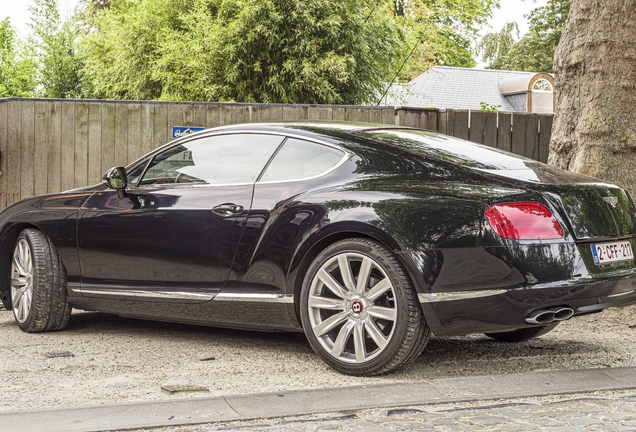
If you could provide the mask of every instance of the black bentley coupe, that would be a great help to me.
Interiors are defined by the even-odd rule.
[[[625,189],[481,145],[422,130],[368,124],[292,123],[237,125],[207,130],[167,144],[127,166],[110,169],[99,185],[21,200],[0,213],[0,296],[24,332],[60,331],[68,323],[72,308],[112,313],[127,317],[269,331],[303,331],[316,353],[332,367],[346,374],[369,375],[392,371],[418,358],[432,333],[438,336],[483,333],[499,341],[520,342],[547,333],[562,320],[636,302],[634,205]]]

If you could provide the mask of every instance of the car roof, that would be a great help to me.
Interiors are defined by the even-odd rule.
[[[366,123],[298,121],[282,123],[262,123],[240,124],[212,129],[212,131],[255,132],[291,134],[342,146],[355,153],[365,147],[381,147],[383,151],[402,155],[409,154],[417,158],[425,157],[430,160],[434,160],[486,170],[518,170],[527,169],[525,162],[536,162],[536,161],[491,147],[427,130],[383,124]]]

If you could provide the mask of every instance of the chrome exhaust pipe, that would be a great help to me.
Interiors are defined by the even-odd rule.
[[[560,308],[554,312],[555,320],[556,321],[563,321],[568,319],[572,317],[574,313],[574,309],[567,307],[563,307],[561,308]]]
[[[525,322],[529,324],[540,325],[544,325],[552,323],[555,319],[555,314],[548,310],[539,310],[533,312],[526,317]]]
[[[543,310],[539,310],[531,312],[525,319],[525,323],[536,325],[546,325],[551,323],[555,321],[561,321],[566,320],[572,317],[574,313],[574,309],[567,307],[554,307]]]

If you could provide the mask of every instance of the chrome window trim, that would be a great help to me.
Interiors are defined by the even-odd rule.
[[[150,159],[146,162],[146,166],[138,181],[138,185],[126,189],[144,189],[152,187],[152,185],[139,185],[151,163],[157,155],[175,146],[184,144],[188,142],[200,139],[225,135],[246,135],[250,134],[255,135],[272,135],[298,139],[333,148],[343,152],[344,156],[337,164],[325,172],[315,176],[298,179],[278,181],[258,181],[243,183],[211,184],[195,185],[189,185],[185,187],[237,186],[253,185],[258,184],[279,184],[311,180],[325,176],[337,169],[353,156],[353,153],[335,144],[330,143],[298,134],[275,131],[252,130],[248,131],[219,131],[212,133],[199,132],[190,136],[182,138],[166,144],[148,155]],[[264,172],[287,139],[283,139],[280,146],[273,154],[257,177],[258,180],[264,173]],[[154,188],[163,189],[173,187],[165,184],[158,184]],[[139,159],[126,167],[127,172]]]

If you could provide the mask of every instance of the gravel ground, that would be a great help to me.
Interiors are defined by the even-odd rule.
[[[410,366],[392,374],[373,378],[356,378],[342,375],[328,368],[313,352],[302,334],[290,333],[271,334],[132,320],[100,313],[74,312],[67,330],[58,333],[27,334],[20,331],[14,322],[11,312],[0,310],[0,332],[3,342],[0,348],[0,365],[2,371],[0,411],[62,406],[89,405],[129,401],[154,400],[278,391],[454,377],[536,371],[636,366],[636,305],[625,308],[608,310],[601,314],[576,318],[561,324],[549,334],[522,344],[501,344],[481,335],[447,338],[432,338],[424,354]],[[166,394],[159,389],[164,385],[192,385],[208,387],[209,393]],[[46,358],[45,352],[71,351],[73,357]]]

